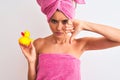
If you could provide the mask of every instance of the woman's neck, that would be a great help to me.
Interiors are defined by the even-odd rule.
[[[62,38],[58,38],[52,35],[52,41],[56,44],[62,44],[69,43],[70,39],[70,35],[66,35],[66,36]]]

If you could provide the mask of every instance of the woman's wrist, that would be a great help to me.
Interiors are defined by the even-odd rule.
[[[33,70],[36,66],[36,62],[28,62],[28,66],[29,68],[33,68]]]
[[[81,26],[83,30],[85,30],[89,31],[89,29],[88,22],[84,21],[80,21],[80,26]]]
[[[31,60],[33,61],[28,60],[28,64],[36,64],[36,60]]]
[[[82,29],[80,30],[89,30],[89,26],[88,25],[87,26],[88,22],[81,20],[75,20],[75,26],[79,26],[78,27]]]

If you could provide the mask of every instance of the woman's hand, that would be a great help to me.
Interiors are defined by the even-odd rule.
[[[19,44],[22,51],[22,52],[30,64],[31,63],[35,63],[36,61],[36,51],[34,46],[32,42],[30,46],[27,46],[29,47]]]
[[[78,33],[84,29],[83,22],[79,20],[69,20],[68,25],[67,27],[66,25],[66,33],[71,33],[72,34],[70,38],[70,43],[72,43],[72,41]]]

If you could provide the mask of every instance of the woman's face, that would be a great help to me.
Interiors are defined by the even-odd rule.
[[[52,17],[51,18],[49,22],[49,24],[50,28],[53,33],[53,34],[55,37],[62,38],[66,36],[65,28],[68,23],[69,19],[61,12],[60,11],[56,11]]]

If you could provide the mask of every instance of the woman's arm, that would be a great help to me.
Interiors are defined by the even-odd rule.
[[[115,28],[110,26],[99,24],[88,22],[82,22],[84,23],[83,27],[84,25],[84,30],[88,30],[89,31],[95,32],[102,35],[108,39],[112,41],[119,42],[120,42],[120,34],[119,36],[120,32],[120,29]]]
[[[36,69],[37,57],[35,47],[33,46],[33,42],[31,45],[27,47],[20,44],[21,49],[23,53],[27,60],[28,64],[28,80],[36,80]]]
[[[93,50],[104,49],[116,46],[119,46],[120,44],[120,34],[119,36],[120,32],[120,29],[115,28],[110,26],[99,24],[89,22],[85,22],[85,26],[84,24],[85,28],[85,30],[91,31],[102,35],[105,37],[93,38],[88,38],[87,41],[88,41],[86,46],[86,50]]]
[[[74,31],[71,39],[74,38],[75,35],[82,30],[84,30],[94,32],[99,34],[104,36],[103,37],[95,38],[96,37],[92,38],[94,37],[90,37],[83,39],[87,42],[86,43],[85,49],[90,50],[104,49],[107,48],[116,46],[120,45],[120,34],[119,36],[120,32],[120,29],[114,28],[110,26],[99,24],[94,23],[90,22],[75,20],[73,22],[73,26],[75,27],[75,31]]]
[[[36,80],[36,63],[28,63],[28,80]]]

